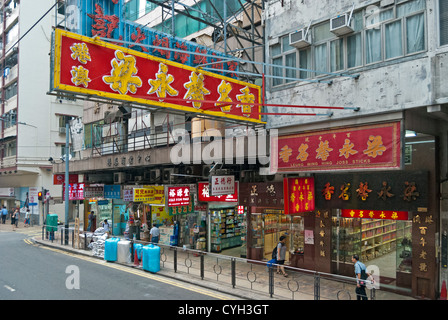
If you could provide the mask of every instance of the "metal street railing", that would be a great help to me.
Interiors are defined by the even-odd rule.
[[[277,264],[271,265],[265,262],[190,249],[160,244],[155,244],[160,247],[160,261],[162,270],[170,270],[177,274],[184,274],[199,279],[216,283],[229,285],[233,288],[244,289],[255,293],[268,294],[271,298],[297,300],[354,300],[358,298],[356,292],[356,278],[348,277],[292,267],[285,265],[284,268],[289,276],[285,277],[277,272]],[[68,229],[69,235],[67,244],[65,240],[65,230],[64,226],[58,226],[57,231],[49,232],[44,225],[42,231],[42,240],[50,241],[60,245],[82,250],[89,250],[89,243],[93,233],[80,231],[77,237],[80,241],[75,241],[75,231],[72,227]],[[369,300],[375,300],[379,286],[371,285],[367,290]],[[148,245],[150,242],[134,240],[131,244],[132,249],[134,244]],[[134,264],[134,255],[131,253],[131,264]],[[380,285],[383,290],[384,285]]]

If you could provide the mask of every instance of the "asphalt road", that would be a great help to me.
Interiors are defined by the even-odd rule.
[[[42,246],[38,246],[31,243],[24,234],[13,232],[0,232],[0,300],[133,300],[215,300],[232,299],[232,297],[193,285],[176,282],[158,275],[92,258],[67,253]]]

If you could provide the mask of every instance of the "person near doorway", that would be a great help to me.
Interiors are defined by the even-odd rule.
[[[150,231],[150,242],[155,243],[157,244],[159,240],[160,232],[155,223],[154,222],[153,226]]]
[[[366,281],[370,274],[366,272],[366,267],[363,263],[359,261],[359,256],[356,254],[352,256],[352,262],[354,263],[355,273],[356,280],[357,280],[355,292],[357,296],[357,300],[368,300],[366,292]]]
[[[286,257],[286,249],[287,251],[286,244],[286,236],[282,236],[278,239],[280,240],[278,244],[277,245],[277,273],[282,275],[286,277],[288,276],[285,271],[284,269],[284,265]]]
[[[95,231],[96,217],[93,210],[92,210],[88,216],[88,226],[87,230],[92,232]]]
[[[107,220],[108,219],[105,219],[102,224],[103,229],[104,227],[104,232],[108,234],[110,233],[110,226]]]
[[[2,224],[5,224],[6,218],[8,214],[8,212],[5,205],[4,205],[1,211],[1,214]]]

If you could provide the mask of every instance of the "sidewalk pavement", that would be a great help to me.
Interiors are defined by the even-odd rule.
[[[284,298],[277,296],[270,297],[267,285],[263,291],[256,291],[239,286],[232,287],[231,283],[219,282],[208,278],[203,280],[199,277],[183,272],[175,272],[173,269],[161,267],[160,271],[155,274],[195,285],[226,294],[235,296],[236,299],[255,300],[284,300]],[[19,232],[29,236],[32,241],[37,245],[45,246],[61,250],[75,254],[103,260],[103,258],[94,255],[92,250],[76,249],[69,245],[62,245],[60,238],[54,241],[42,240],[42,226],[24,227],[22,222],[18,229],[9,224],[0,225],[0,232]],[[376,300],[417,300],[413,298],[381,290],[377,290]],[[131,263],[110,262],[142,270],[141,264],[137,266]],[[309,296],[304,296],[304,300],[311,300],[314,298]],[[265,284],[269,283],[266,278]]]

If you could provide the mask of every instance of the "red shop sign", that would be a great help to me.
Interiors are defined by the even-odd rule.
[[[400,122],[331,130],[276,137],[272,138],[271,143],[272,148],[271,155],[271,170],[279,172],[328,171],[362,169],[377,169],[392,168],[399,169],[401,165],[401,129]]]
[[[399,220],[408,220],[408,211],[398,211],[376,210],[364,210],[346,209],[342,209],[342,213],[341,216],[345,218],[355,218],[376,219]]]
[[[83,183],[75,183],[73,184],[69,184],[69,200],[84,200],[84,190],[85,184]],[[65,200],[65,182],[63,185],[63,194],[62,196],[64,202]]]
[[[53,184],[56,185],[63,185],[65,182],[65,174],[54,174],[53,177]],[[70,174],[69,177],[69,184],[79,183],[78,182],[78,175],[76,174]]]
[[[235,192],[232,194],[216,196],[210,196],[209,193],[209,183],[207,182],[202,182],[198,183],[198,198],[199,202],[231,202],[233,203],[238,202],[238,182],[235,182]]]
[[[168,187],[168,192],[167,196],[168,200],[168,205],[169,207],[180,206],[188,206],[190,203],[190,188],[187,186],[184,186],[180,187]]]
[[[284,202],[285,214],[293,214],[314,211],[315,207],[315,201],[314,178],[312,177],[306,177],[302,178],[284,178],[284,195],[285,197]]]

